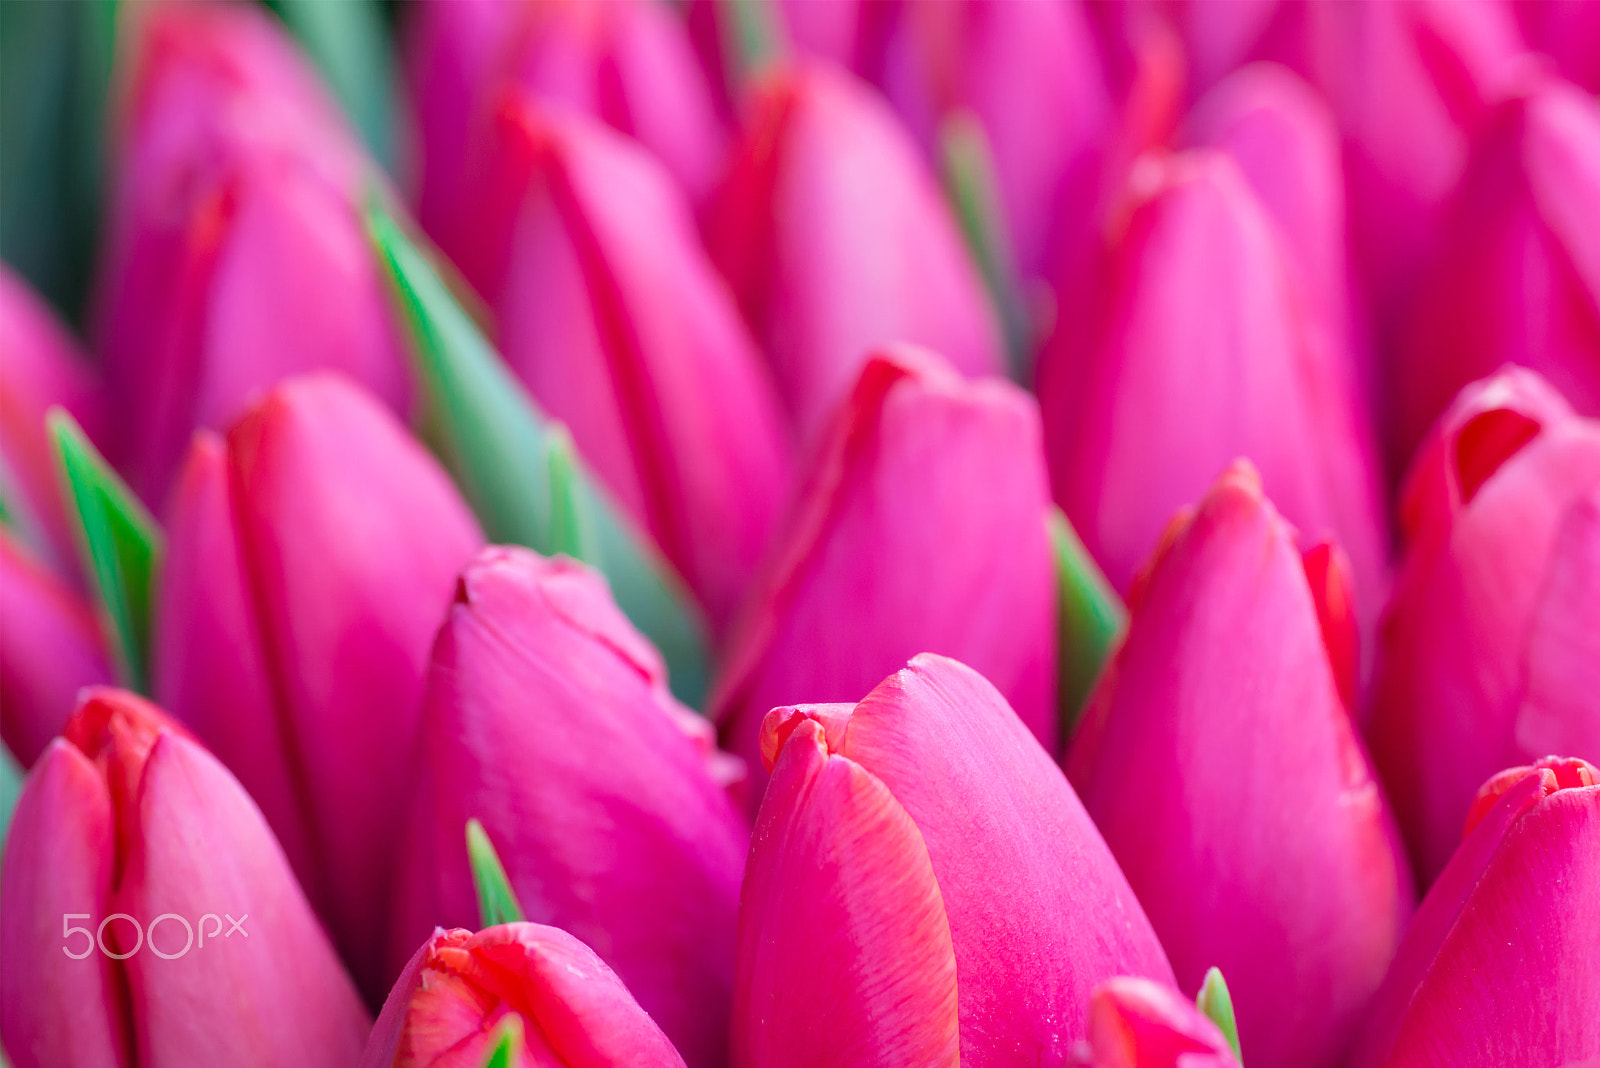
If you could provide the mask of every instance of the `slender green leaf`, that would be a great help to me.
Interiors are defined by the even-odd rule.
[[[1227,1039],[1233,1052],[1235,1059],[1242,1063],[1237,1027],[1230,995],[1226,982],[1219,968],[1213,966],[1207,972],[1196,1000],[1199,1010],[1216,1024]]]
[[[311,56],[372,155],[387,169],[393,165],[393,93],[395,82],[386,22],[376,0],[266,0]]]
[[[25,772],[20,764],[4,744],[0,742],[0,850],[2,852],[6,834],[21,788]]]
[[[505,870],[480,821],[474,818],[467,821],[465,834],[469,861],[479,902],[481,927],[485,928],[505,923],[523,921],[525,916],[512,888]]]
[[[786,55],[789,50],[785,30],[774,0],[728,0],[724,13],[726,17],[723,23],[723,45],[727,69],[735,74],[741,86],[747,84],[762,71]]]
[[[46,415],[63,496],[74,519],[84,574],[92,576],[109,644],[115,651],[122,680],[128,688],[147,693],[150,631],[156,572],[164,543],[160,527],[138,499],[105,462],[68,412],[54,407]]]
[[[368,228],[405,323],[423,404],[421,431],[452,474],[492,541],[522,544],[545,554],[567,552],[605,573],[618,605],[663,654],[674,693],[688,705],[699,706],[708,680],[705,627],[696,605],[679,578],[655,548],[623,515],[572,449],[563,429],[541,412],[428,261],[376,199],[368,209]]]
[[[1058,695],[1063,741],[1070,739],[1092,689],[1127,621],[1127,612],[1119,596],[1110,585],[1060,509],[1052,507],[1048,525],[1056,563],[1058,602]]]
[[[524,1032],[521,1017],[513,1013],[504,1017],[498,1026],[491,1051],[484,1064],[484,1068],[513,1068],[515,1053],[524,1046]]]

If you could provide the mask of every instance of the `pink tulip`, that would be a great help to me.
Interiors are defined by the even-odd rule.
[[[81,595],[43,565],[30,551],[15,543],[8,528],[0,527],[0,686],[0,738],[25,768],[33,763],[60,729],[76,704],[80,687],[110,683],[113,677],[98,622]]]
[[[6,524],[24,537],[31,550],[60,576],[76,577],[74,537],[57,484],[54,455],[46,429],[46,412],[55,405],[69,412],[91,440],[100,445],[107,443],[107,404],[99,374],[81,355],[76,343],[55,316],[10,268],[0,263],[0,499],[7,514]]]
[[[1262,1066],[1338,1066],[1362,1009],[1382,979],[1412,908],[1415,896],[1394,821],[1364,753],[1347,702],[1354,625],[1339,593],[1339,565],[1301,557],[1293,531],[1264,498],[1253,468],[1240,462],[1224,475],[1194,510],[1180,514],[1132,594],[1130,630],[1092,698],[1066,761],[1067,772],[1162,939],[1182,989],[1197,989],[1208,967],[1219,966],[1227,977],[1250,1062]]]
[[[754,832],[740,905],[738,970],[732,1038],[735,1068],[786,1066],[988,1066],[1063,1063],[1085,1030],[1089,993],[1100,981],[1124,973],[1171,981],[1170,968],[1132,892],[1066,781],[995,688],[962,663],[922,653],[858,703],[775,708],[762,724],[762,756],[773,777]]]
[[[495,102],[508,86],[589,114],[635,139],[661,162],[692,200],[702,200],[717,180],[728,137],[684,29],[671,10],[649,0],[430,0],[408,11],[406,50],[412,102],[417,110],[420,165],[419,220],[453,256],[458,242],[480,225],[470,191],[483,176],[474,169],[476,141],[491,128]]]
[[[1476,146],[1436,263],[1422,286],[1396,367],[1396,458],[1405,458],[1461,387],[1511,361],[1539,371],[1583,414],[1600,415],[1600,106],[1591,95],[1548,76],[1536,76],[1495,110]]]
[[[456,572],[482,541],[476,525],[440,467],[376,401],[336,375],[325,373],[283,382],[234,424],[225,437],[199,434],[175,488],[155,629],[153,671],[156,695],[239,775],[275,830],[306,890],[374,1002],[387,986],[382,957],[394,851],[399,839],[428,650],[451,597]]]
[[[1350,553],[1363,617],[1374,614],[1385,583],[1386,543],[1372,436],[1351,394],[1347,355],[1337,347],[1338,330],[1323,319],[1291,249],[1232,161],[1216,150],[1201,150],[1143,162],[1130,182],[1129,199],[1103,253],[1089,318],[1066,317],[1040,363],[1039,386],[1056,498],[1114,585],[1125,589],[1175,510],[1199,497],[1222,469],[1242,455],[1259,469],[1268,493],[1309,539],[1333,538]]]
[[[225,426],[246,402],[284,376],[317,368],[337,368],[363,383],[391,406],[404,407],[408,390],[401,348],[358,212],[374,176],[309,70],[268,14],[244,5],[167,4],[148,13],[133,46],[123,115],[98,309],[99,344],[124,425],[114,458],[143,498],[159,506],[194,428]]]
[[[154,707],[122,690],[94,689],[41,758],[22,789],[0,871],[0,1036],[16,1068],[157,1068],[231,1064],[350,1065],[359,1055],[370,1021],[260,813],[238,783],[215,759]]]
[[[1600,755],[1600,448],[1600,421],[1576,417],[1563,399],[1532,371],[1510,368],[1465,389],[1419,449],[1401,493],[1399,512],[1408,547],[1380,638],[1369,739],[1424,886],[1439,874],[1454,849],[1477,784],[1499,768],[1531,762],[1549,751]]]
[[[1600,925],[1600,771],[1583,760],[1551,758],[1493,776],[1478,795],[1461,843],[1422,903],[1380,993],[1350,1068],[1488,1068],[1504,1064],[1588,1067],[1600,1062]]]
[[[1087,1049],[1078,1052],[1078,1068],[1238,1068],[1238,1062],[1221,1031],[1188,1000],[1169,987],[1145,978],[1126,976],[1107,980],[1094,991],[1089,1012]]]
[[[565,558],[547,559],[521,548],[488,547],[467,565],[433,651],[419,733],[420,766],[399,889],[391,963],[397,966],[435,923],[468,924],[479,914],[463,834],[468,819],[481,821],[530,920],[563,928],[595,949],[692,1065],[707,1068],[725,1063],[736,907],[749,830],[723,787],[727,760],[716,754],[709,724],[671,698],[660,656],[618,611],[598,573]]]
[[[1552,57],[1563,75],[1593,93],[1600,92],[1600,8],[1587,0],[1514,0],[1513,7],[1523,34],[1529,45]]]
[[[998,327],[979,279],[937,187],[909,137],[875,93],[849,75],[819,64],[782,67],[762,80],[750,105],[750,118],[726,183],[711,208],[707,239],[714,258],[732,284],[748,318],[771,359],[779,385],[804,438],[810,438],[848,390],[872,348],[895,340],[925,345],[944,354],[961,373],[974,376],[999,371],[1002,357]]]
[[[1051,552],[1045,523],[1049,508],[1036,406],[1025,393],[1002,381],[966,382],[929,352],[902,345],[871,356],[814,454],[799,501],[730,640],[710,704],[726,746],[757,770],[762,719],[771,708],[800,701],[848,701],[921,650],[958,657],[992,680],[1047,751],[1056,751],[1056,610]],[[750,800],[760,802],[759,782]]]
[[[361,1061],[361,1068],[482,1068],[507,1025],[519,1028],[521,1038],[513,1041],[510,1065],[516,1068],[684,1068],[682,1058],[612,970],[578,939],[558,928],[518,921],[477,932],[436,929],[415,953],[389,995]]]
[[[461,262],[496,312],[503,355],[545,410],[568,425],[580,452],[701,597],[715,621],[725,621],[748,582],[789,493],[789,434],[769,373],[724,284],[703,253],[690,211],[664,172],[640,149],[583,116],[543,107],[514,92],[501,99],[484,196],[474,201],[476,253]]]

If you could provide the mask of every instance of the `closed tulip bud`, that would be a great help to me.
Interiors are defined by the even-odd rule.
[[[1077,1068],[1238,1068],[1239,1063],[1221,1030],[1173,988],[1141,977],[1119,977],[1108,980],[1094,990],[1089,1011],[1088,1040],[1077,1054]]]
[[[510,1031],[508,1068],[681,1068],[684,1061],[614,972],[581,941],[559,928],[518,921],[478,931],[436,929],[411,958],[384,1005],[361,1061],[361,1068],[481,1068]]]
[[[1394,456],[1402,462],[1461,387],[1509,362],[1536,369],[1584,415],[1600,415],[1600,104],[1590,95],[1554,78],[1533,76],[1525,88],[1498,106],[1485,125],[1460,188],[1438,257],[1420,291],[1396,367],[1397,416]]]
[[[1407,551],[1381,632],[1369,736],[1375,762],[1387,784],[1422,884],[1431,882],[1451,856],[1478,783],[1504,766],[1528,763],[1549,752],[1600,753],[1600,477],[1600,421],[1576,417],[1564,400],[1532,371],[1510,368],[1465,389],[1419,449],[1400,495],[1400,514]]]
[[[85,360],[63,325],[11,269],[0,263],[0,514],[5,522],[54,572],[67,577],[76,576],[73,537],[58,488],[52,451],[46,428],[46,414],[53,405],[68,411],[91,440],[103,445],[107,441],[108,415],[103,387],[95,368]]]
[[[479,913],[462,829],[470,818],[482,822],[529,920],[561,927],[594,948],[695,1068],[725,1063],[736,907],[749,829],[724,790],[728,760],[716,754],[709,725],[671,698],[659,655],[620,614],[599,575],[566,558],[548,559],[521,548],[488,547],[466,566],[433,650],[419,736],[420,765],[399,891],[391,963],[398,964],[436,922],[470,924]]]
[[[266,13],[244,5],[169,4],[149,11],[134,40],[117,141],[118,157],[97,310],[99,345],[124,420],[112,456],[144,499],[159,507],[194,427],[223,427],[247,401],[285,376],[320,368],[340,369],[397,409],[407,402],[403,356],[357,210],[374,176],[304,62]]]
[[[1549,757],[1496,775],[1478,792],[1460,844],[1421,904],[1377,999],[1350,1068],[1490,1068],[1501,1064],[1587,1067],[1600,1062],[1600,928],[1600,770],[1582,760]]]
[[[359,1056],[370,1021],[258,809],[230,773],[157,709],[123,690],[94,689],[23,785],[0,870],[0,1038],[16,1068],[180,1068],[198,1064],[349,1065]]]
[[[1231,159],[1216,150],[1199,150],[1141,164],[1130,183],[1130,202],[1103,252],[1093,319],[1064,325],[1041,360],[1039,387],[1056,498],[1113,584],[1125,590],[1175,510],[1199,497],[1219,472],[1240,455],[1251,460],[1284,516],[1312,539],[1333,538],[1349,553],[1363,619],[1374,615],[1385,582],[1386,546],[1372,433],[1354,401],[1346,359],[1283,238]]]
[[[399,814],[411,792],[409,773],[428,649],[450,599],[455,573],[482,541],[475,523],[439,466],[376,401],[338,376],[324,373],[285,381],[231,426],[226,437],[198,435],[173,494],[156,626],[153,673],[156,693],[244,782],[280,838],[302,882],[374,1003],[384,993],[383,948]]]
[[[1047,751],[1056,751],[1056,623],[1051,550],[1045,523],[1049,509],[1036,406],[1019,388],[997,380],[967,383],[929,352],[904,346],[872,355],[812,458],[798,502],[730,641],[710,704],[726,746],[757,770],[762,719],[772,707],[803,701],[848,701],[921,650],[957,657],[991,679]]]
[[[738,972],[733,1029],[733,1064],[739,1068],[786,1066],[988,1066],[1063,1063],[1085,1031],[1090,990],[1110,976],[1133,973],[1171,982],[1171,971],[1141,908],[1070,787],[997,690],[970,668],[944,657],[922,653],[857,703],[774,708],[763,724],[760,749],[773,778],[755,828],[740,904]]]
[[[32,764],[58,732],[76,704],[80,687],[110,683],[113,677],[96,617],[82,596],[13,539],[9,530],[0,526],[0,648],[0,739],[25,767]]]
[[[767,368],[722,280],[703,253],[689,208],[662,170],[643,151],[591,119],[541,106],[522,94],[503,97],[490,149],[496,157],[473,236],[481,248],[468,272],[496,313],[503,355],[545,411],[568,426],[580,453],[701,597],[715,622],[725,621],[750,578],[789,492],[788,429]]]
[[[1415,895],[1394,821],[1362,747],[1344,695],[1351,658],[1331,653],[1354,646],[1347,607],[1340,613],[1339,566],[1321,555],[1303,560],[1291,529],[1264,498],[1252,468],[1242,463],[1229,470],[1193,511],[1179,516],[1132,595],[1130,630],[1093,698],[1067,758],[1067,772],[1162,939],[1182,989],[1196,989],[1212,964],[1226,973],[1251,1063],[1268,1067],[1340,1065],[1352,1026],[1382,979],[1413,905]],[[1292,784],[1293,803],[1281,800],[1285,784]]]
[[[871,90],[847,74],[819,64],[778,68],[760,82],[727,180],[709,209],[708,244],[773,364],[779,387],[804,437],[810,437],[847,391],[873,347],[900,340],[942,352],[960,372],[972,376],[998,372],[1003,365],[999,330],[979,278],[938,189],[914,145],[886,105]]]

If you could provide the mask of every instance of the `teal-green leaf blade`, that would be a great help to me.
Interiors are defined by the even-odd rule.
[[[1197,1008],[1217,1026],[1227,1039],[1236,1060],[1242,1062],[1236,1022],[1230,994],[1224,978],[1219,968],[1213,966],[1207,972],[1196,1000]]]
[[[1048,524],[1056,568],[1058,604],[1058,698],[1063,744],[1071,739],[1086,702],[1127,622],[1127,609],[1058,507],[1051,508]]]
[[[266,0],[305,49],[374,158],[388,170],[394,163],[393,131],[395,74],[390,60],[391,48],[386,23],[376,0]]]
[[[525,916],[504,868],[480,821],[474,818],[467,821],[465,832],[468,857],[480,908],[480,929],[506,923],[523,921]]]

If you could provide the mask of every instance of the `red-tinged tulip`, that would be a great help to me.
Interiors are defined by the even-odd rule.
[[[1171,971],[1136,899],[1067,782],[995,688],[969,667],[934,654],[920,654],[858,703],[774,708],[763,724],[760,749],[773,778],[755,828],[740,905],[738,974],[733,1029],[735,1068],[783,1066],[988,1066],[1064,1063],[1085,1031],[1090,990],[1109,977],[1133,973],[1171,982]]]
[[[1503,1065],[1543,1065],[1587,1068],[1600,1062],[1600,873],[1600,771],[1583,760],[1550,757],[1494,776],[1479,792],[1459,846],[1419,908],[1376,1003],[1350,1068],[1492,1068]]]
[[[146,702],[124,691],[95,688],[41,758],[22,788],[0,870],[0,1038],[16,1068],[169,1068],[230,1064],[348,1066],[359,1057],[370,1020],[260,813],[237,781],[183,730]]]
[[[1600,104],[1590,95],[1558,79],[1536,75],[1487,119],[1453,207],[1454,212],[1434,265],[1420,289],[1409,330],[1396,360],[1395,458],[1403,461],[1461,387],[1509,362],[1536,369],[1583,414],[1600,416]]]
[[[872,355],[818,446],[798,502],[734,631],[710,703],[726,746],[758,772],[761,720],[772,707],[804,701],[851,701],[921,650],[957,657],[991,680],[1048,752],[1056,750],[1056,612],[1046,520],[1049,505],[1036,406],[1020,389],[999,380],[967,382],[925,350],[902,346]],[[760,801],[759,781],[750,801]]]
[[[1454,850],[1477,785],[1499,768],[1531,762],[1547,752],[1565,752],[1600,759],[1600,421],[1576,417],[1563,399],[1531,371],[1509,368],[1464,390],[1418,451],[1399,498],[1406,554],[1379,638],[1379,654],[1368,735],[1376,765],[1386,782],[1422,884],[1432,882]]]
[[[56,735],[77,703],[77,693],[83,686],[111,683],[113,676],[100,628],[91,608],[78,593],[11,537],[10,530],[0,527],[0,676],[0,738],[24,767],[31,765]]]
[[[720,172],[728,137],[683,26],[670,9],[650,0],[430,0],[410,10],[406,41],[411,95],[417,113],[420,139],[419,220],[452,255],[458,242],[480,226],[471,193],[483,176],[475,170],[476,141],[492,125],[494,104],[507,87],[516,87],[538,98],[586,112],[635,139],[664,165],[678,184],[696,203],[709,193]]]
[[[590,946],[618,975],[691,1066],[710,1068],[725,1063],[736,910],[749,829],[725,790],[727,760],[716,753],[709,724],[670,697],[660,656],[617,610],[600,575],[566,558],[547,559],[521,548],[488,547],[466,566],[433,652],[422,713],[412,815],[398,892],[391,964],[397,966],[436,923],[472,924],[479,912],[462,830],[470,818],[482,822],[529,920],[563,928]]]
[[[1128,976],[1109,979],[1094,990],[1089,1011],[1087,1049],[1077,1052],[1078,1068],[1238,1068],[1238,1063],[1222,1032],[1188,1000],[1172,988],[1144,978]]]
[[[994,163],[1011,246],[1024,274],[1046,275],[1060,226],[1074,225],[1093,210],[1099,193],[1101,154],[1113,123],[1113,107],[1089,24],[1077,0],[1055,3],[1016,3],[1009,0],[934,0],[902,4],[886,43],[881,82],[890,101],[932,158],[937,158],[941,120],[955,109],[969,109],[982,124]]]
[[[1292,529],[1264,499],[1254,470],[1242,463],[1228,470],[1194,510],[1179,515],[1131,598],[1131,627],[1090,703],[1066,762],[1069,777],[1126,875],[1169,955],[1181,989],[1195,989],[1213,964],[1226,974],[1240,1025],[1240,1041],[1253,1065],[1311,1067],[1340,1065],[1354,1024],[1384,976],[1415,899],[1395,822],[1362,747],[1348,706],[1354,623],[1341,605],[1339,564],[1320,554],[1303,560]]]
[[[1586,0],[1514,0],[1513,7],[1524,37],[1530,46],[1553,58],[1563,75],[1593,93],[1600,93],[1600,8]]]
[[[508,1068],[683,1068],[684,1061],[614,972],[585,944],[559,928],[518,921],[491,927],[474,934],[464,929],[436,929],[412,957],[384,1005],[361,1062],[361,1068],[482,1068],[508,1026],[515,1028]]]
[[[123,423],[113,456],[141,496],[159,506],[195,426],[223,427],[245,403],[283,377],[318,368],[337,369],[360,381],[393,407],[403,407],[407,392],[403,355],[357,210],[375,178],[309,70],[268,14],[246,5],[166,4],[147,13],[131,54],[108,236],[97,311],[99,342]]]
[[[1374,614],[1383,591],[1387,550],[1374,443],[1351,390],[1347,360],[1282,235],[1231,159],[1217,150],[1198,150],[1142,163],[1129,185],[1129,202],[1103,250],[1090,319],[1065,318],[1040,363],[1039,389],[1056,498],[1114,585],[1125,589],[1176,509],[1197,499],[1225,467],[1239,456],[1250,458],[1284,515],[1312,540],[1336,540],[1350,555],[1363,619]]]
[[[640,149],[585,116],[540,106],[522,94],[504,97],[496,120],[486,196],[476,199],[475,253],[462,262],[497,316],[501,352],[544,410],[567,425],[579,450],[623,506],[654,539],[720,623],[730,614],[753,573],[789,493],[789,442],[785,417],[767,368],[722,280],[702,251],[690,210],[665,173]]]
[[[326,373],[287,380],[232,425],[225,437],[198,435],[175,488],[157,614],[152,676],[159,700],[198,734],[251,791],[282,843],[298,875],[374,1004],[385,988],[383,949],[395,851],[410,787],[410,767],[429,647],[449,603],[456,573],[482,542],[477,526],[440,468],[380,404],[337,375]]]
[[[726,183],[709,209],[708,244],[772,361],[778,384],[804,438],[809,438],[843,397],[874,347],[899,340],[924,345],[944,354],[959,371],[972,376],[998,372],[1003,362],[998,326],[979,279],[938,188],[912,142],[886,105],[867,87],[841,71],[815,64],[783,67],[765,76],[753,93],[749,120]]]

